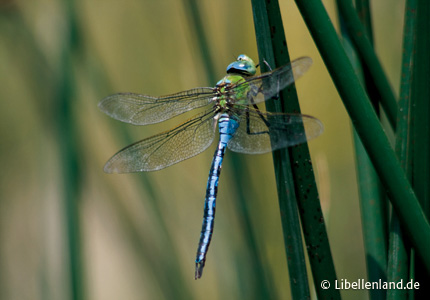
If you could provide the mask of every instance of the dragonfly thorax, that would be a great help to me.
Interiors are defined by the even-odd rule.
[[[247,94],[249,90],[248,85],[244,84],[246,81],[244,76],[239,74],[228,74],[216,84],[217,95],[216,100],[216,104],[221,112],[222,111],[227,110],[231,108],[236,105],[246,105],[245,99],[247,98]],[[237,87],[240,84],[243,85],[242,89]]]

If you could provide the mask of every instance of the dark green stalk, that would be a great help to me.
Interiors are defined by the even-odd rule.
[[[290,251],[290,247],[296,247],[296,252],[303,251],[296,243],[301,243],[300,230],[296,211],[297,207],[293,201],[297,201],[302,222],[302,226],[318,298],[341,298],[337,289],[322,290],[320,283],[324,279],[334,283],[336,277],[323,217],[319,201],[307,143],[284,151],[277,151],[273,153],[282,221],[287,253],[293,298],[308,294],[307,287],[298,285],[307,283],[302,265],[294,264],[292,255],[301,256],[301,254]],[[274,67],[289,63],[289,58],[278,1],[252,1],[257,41],[259,51],[260,61],[265,60]],[[266,106],[268,110],[279,112],[300,112],[297,96],[294,85],[281,93],[281,101],[269,101]],[[265,66],[261,63],[262,71]]]
[[[396,152],[401,165],[404,169],[408,178],[412,178],[411,157],[412,152],[411,145],[411,134],[410,130],[412,126],[410,117],[411,113],[411,99],[413,86],[414,53],[414,46],[416,42],[416,30],[417,0],[406,0],[403,39],[403,48],[402,63],[400,85],[399,105],[397,117],[398,123],[402,125],[396,133]]]
[[[372,103],[374,108],[380,118],[380,101],[381,97],[379,92],[371,75],[369,68],[365,63],[362,57],[360,57],[361,69],[362,67],[365,86],[367,93]],[[373,34],[372,29],[371,14],[369,0],[355,0],[356,6],[356,11],[365,31],[369,41],[373,48]],[[379,177],[377,180],[379,181]]]
[[[383,191],[381,189],[379,178],[359,137],[354,129],[354,141],[356,154],[357,174],[358,185],[360,200],[362,226],[365,252],[368,280],[373,282],[379,280],[386,281],[387,276],[386,272],[387,260],[387,234],[386,203]],[[385,299],[386,290],[381,289],[369,290],[370,299]]]
[[[430,218],[430,113],[430,45],[430,38],[429,34],[430,24],[430,2],[426,0],[417,0],[416,40],[413,69],[412,107],[411,116],[413,124],[413,133],[412,137],[413,149],[413,172],[412,176],[414,189],[426,216]],[[419,282],[427,282],[430,275],[430,270],[423,268],[423,257],[417,257],[415,268],[416,280]],[[427,295],[425,289],[415,291],[417,297],[425,298]]]
[[[301,232],[292,174],[291,170],[290,159],[288,151],[284,149],[273,152],[274,165],[278,192],[278,198],[280,207],[282,227],[284,236],[284,240],[289,272],[291,293],[293,299],[306,299],[310,298],[309,284],[307,278],[306,264],[302,244]],[[277,66],[270,34],[270,25],[267,10],[267,4],[262,0],[252,0],[252,4],[259,57],[261,62],[264,60],[274,68]],[[267,103],[266,106],[267,110],[273,109],[273,104]],[[267,71],[265,64],[260,64],[262,71]],[[295,93],[295,87],[289,89],[291,94]],[[284,92],[281,96],[281,101],[284,102]]]
[[[375,112],[346,55],[328,15],[320,0],[296,0],[297,5],[309,29],[327,67],[359,136],[390,198],[392,204],[418,253],[422,259],[425,267],[430,271],[430,226],[418,201],[408,181],[384,132]]]
[[[354,8],[351,0],[342,0],[337,1],[339,10],[345,21],[345,25],[358,52],[365,64],[380,95],[381,104],[385,111],[391,125],[395,130],[396,126],[397,106],[396,98],[388,80],[384,73],[382,66],[379,61],[364,28]]]
[[[330,246],[320,202],[309,151],[308,145],[305,143],[288,149],[289,154],[296,199],[298,205],[302,228],[316,291],[318,298],[323,299],[327,298],[334,299],[340,299],[339,291],[334,289],[325,290],[321,288],[321,282],[324,280],[334,283],[337,278],[331,253]],[[267,10],[269,19],[269,23],[272,33],[271,38],[275,59],[275,63],[279,66],[289,62],[289,58],[283,24],[279,8],[278,1],[267,1]],[[279,112],[288,113],[300,113],[300,108],[295,88],[283,92],[283,96],[284,102],[273,102],[273,106],[269,103],[268,109]],[[282,105],[277,107],[277,103]]]
[[[249,211],[250,199],[245,194],[245,190],[249,183],[250,179],[246,171],[246,166],[241,155],[235,155],[232,153],[228,153],[231,157],[234,166],[232,169],[234,178],[238,179],[237,186],[237,201],[233,201],[237,205],[237,209],[244,233],[243,235],[246,241],[247,249],[250,253],[251,259],[246,262],[248,270],[252,268],[253,272],[248,272],[247,276],[240,276],[241,286],[243,286],[242,291],[243,298],[252,297],[260,299],[273,298],[277,298],[276,292],[268,278],[270,278],[269,272],[264,272],[264,265],[259,252],[253,229]],[[214,66],[214,61],[209,50],[210,46],[206,37],[197,0],[184,0],[185,10],[189,16],[190,28],[194,28],[195,39],[197,42],[202,63],[205,67],[208,82],[211,86],[216,83],[217,79]],[[251,280],[251,285],[248,281]]]
[[[371,13],[369,0],[355,0],[355,8],[359,18],[362,24],[366,31],[366,33],[370,43],[373,45],[373,35],[372,28]]]
[[[381,189],[380,182],[375,170],[355,130],[353,129],[358,186],[360,197],[360,203],[363,234],[366,257],[368,280],[373,282],[380,280],[386,281],[387,248],[386,229],[386,205],[385,196]],[[379,98],[376,93],[371,80],[366,80],[366,68],[364,62],[360,60],[347,32],[343,16],[339,14],[339,17],[341,25],[342,41],[345,46],[345,50],[348,55],[357,74],[363,74],[362,79],[369,95],[373,99],[372,104],[377,112],[379,105]],[[370,299],[385,299],[386,291],[382,289],[374,289],[369,291]],[[370,12],[363,9],[361,13],[370,19]],[[372,30],[369,26],[366,31],[371,34]]]
[[[428,31],[430,27],[430,2],[425,0],[418,0],[417,15],[416,50],[414,60],[414,71],[413,80],[415,85],[412,94],[414,106],[413,112],[414,132],[414,165],[413,178],[414,188],[419,198],[426,216],[430,218],[430,121],[429,117],[430,109],[430,38]]]
[[[403,38],[403,49],[399,104],[398,115],[397,119],[396,144],[395,150],[402,167],[405,171],[409,180],[411,179],[411,154],[410,137],[411,133],[410,118],[410,99],[412,87],[413,52],[414,46],[416,19],[416,0],[408,0],[405,9],[405,16]],[[409,260],[408,253],[410,249],[405,241],[404,236],[397,214],[393,211],[391,217],[389,247],[389,255],[387,273],[387,280],[391,282],[397,282],[401,280],[405,282],[408,280],[409,268]],[[408,294],[407,291],[399,289],[391,289],[387,291],[387,299],[407,299]]]
[[[409,247],[411,249],[410,253],[409,266],[409,278],[410,280],[414,280],[414,282],[416,282],[415,275],[415,270],[416,256],[416,252],[413,248]],[[412,289],[408,291],[407,299],[415,299],[415,291],[416,290]]]
[[[79,161],[79,149],[77,137],[77,129],[74,123],[73,107],[76,85],[74,81],[73,66],[73,59],[78,47],[77,24],[73,0],[63,2],[65,5],[65,22],[66,26],[65,33],[66,38],[61,42],[61,63],[58,78],[58,94],[57,119],[58,137],[62,169],[64,209],[67,235],[67,250],[71,294],[71,299],[78,300],[84,299],[83,268],[81,249],[79,206],[79,200],[81,184],[80,180],[81,176]]]

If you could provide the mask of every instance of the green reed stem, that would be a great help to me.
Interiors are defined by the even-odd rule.
[[[283,151],[275,151],[273,154],[283,229],[293,298],[305,297],[309,293],[304,262],[299,260],[303,255],[299,220],[297,214],[297,208],[299,208],[300,215],[316,290],[319,298],[340,298],[338,290],[333,289],[323,290],[320,285],[321,281],[325,279],[334,282],[336,277],[321,208],[307,144],[303,144]],[[274,1],[252,1],[256,34],[260,61],[266,60],[273,67],[284,65],[290,61],[278,2]],[[270,101],[265,105],[269,111],[282,112],[300,112],[297,96],[294,85],[281,92],[281,101]],[[262,71],[266,65],[261,64]]]
[[[302,239],[297,205],[295,195],[295,189],[293,183],[293,176],[291,170],[289,152],[285,149],[273,152],[274,165],[278,192],[278,198],[280,207],[282,227],[284,236],[284,240],[289,272],[291,292],[293,299],[302,299],[309,298],[310,294],[307,276],[306,265],[302,243]],[[260,0],[253,0],[252,4],[259,57],[261,62],[264,60],[274,68],[277,64],[271,39],[267,2]],[[272,103],[266,103],[266,108],[269,110],[274,108]],[[265,64],[260,64],[262,72],[267,71]],[[291,88],[290,97],[294,97],[295,92],[295,88]],[[285,94],[281,93],[281,98],[283,103]]]
[[[358,186],[360,197],[360,204],[364,243],[365,249],[368,280],[373,282],[380,280],[386,281],[387,249],[387,219],[386,217],[387,207],[384,194],[381,188],[380,181],[374,168],[355,130],[353,130]],[[364,62],[358,54],[351,40],[345,24],[345,18],[339,13],[340,24],[341,24],[342,41],[345,46],[345,50],[357,74],[362,74],[361,79],[367,91],[367,93],[372,100],[372,104],[376,112],[379,112],[379,95],[373,84],[373,82],[370,77],[365,75],[370,73]],[[382,289],[369,290],[370,299],[385,299],[386,291]],[[370,26],[370,13],[368,5],[364,3],[362,5],[361,15],[364,20],[368,20],[365,24]],[[371,27],[365,27],[368,36],[372,36],[372,31]],[[357,1],[358,4],[363,1]]]
[[[81,176],[79,162],[79,153],[80,149],[78,144],[77,131],[73,110],[73,104],[76,88],[73,71],[73,59],[78,47],[78,33],[74,2],[70,0],[62,2],[65,4],[65,10],[66,38],[62,41],[61,48],[61,62],[58,79],[58,91],[57,120],[58,137],[62,167],[64,211],[66,224],[68,257],[71,299],[78,300],[84,299],[84,283],[80,228],[79,203],[81,183],[80,180]]]
[[[366,32],[366,31],[359,18],[351,0],[341,0],[337,2],[340,14],[344,17],[346,27],[358,53],[359,53],[361,60],[365,62],[365,66],[369,72],[370,75],[380,96],[380,102],[385,111],[389,121],[394,130],[396,128],[397,106],[396,98],[389,82],[378,59]]]
[[[411,178],[412,164],[412,160],[410,140],[411,132],[410,115],[412,83],[413,55],[416,25],[416,0],[408,0],[405,7],[405,14],[403,38],[403,50],[399,105],[397,120],[396,143],[395,150],[402,167],[405,171],[410,181]],[[393,211],[391,216],[390,229],[389,255],[387,273],[387,280],[397,282],[401,280],[406,281],[409,279],[409,258],[408,254],[411,250],[407,243],[399,220],[397,214]],[[408,292],[400,289],[387,290],[387,299],[407,299]]]
[[[428,31],[430,27],[430,2],[425,0],[417,0],[417,11],[415,45],[415,52],[413,60],[412,91],[412,100],[411,119],[412,125],[413,165],[412,176],[414,189],[427,218],[430,218],[430,113],[430,55],[430,37]],[[415,270],[416,282],[423,282],[427,281],[430,275],[430,269],[424,269],[425,257],[418,256],[416,259]],[[417,298],[427,298],[426,289],[414,291]],[[414,246],[419,254],[419,250],[415,244]]]
[[[427,217],[430,217],[430,120],[429,116],[430,112],[430,41],[430,37],[428,33],[430,26],[430,2],[425,0],[418,0],[417,5],[416,47],[415,51],[413,75],[414,86],[412,90],[413,106],[414,138],[414,169],[413,173],[414,183],[414,188],[419,198]]]
[[[430,271],[430,226],[413,190],[394,153],[374,110],[345,53],[327,13],[320,0],[296,0],[297,5],[309,29],[326,65],[357,132],[381,180],[389,195],[392,204],[418,253],[422,259],[426,269]]]

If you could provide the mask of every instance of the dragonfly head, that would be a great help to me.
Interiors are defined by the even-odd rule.
[[[249,57],[246,55],[242,54],[238,56],[237,60],[229,65],[228,65],[227,69],[227,73],[235,73],[247,76],[250,76],[255,75],[256,71],[256,66],[253,60]]]

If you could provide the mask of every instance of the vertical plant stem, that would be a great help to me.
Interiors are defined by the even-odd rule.
[[[300,218],[310,265],[314,281],[314,285],[318,298],[323,299],[340,299],[340,294],[338,290],[333,289],[322,289],[321,282],[325,280],[334,283],[337,278],[323,215],[320,202],[313,168],[307,143],[303,143],[294,147],[287,149],[289,154],[296,199],[298,205]],[[272,32],[271,39],[275,56],[275,60],[278,65],[282,65],[288,62],[289,58],[285,35],[279,7],[278,1],[267,1],[267,5],[269,20],[269,24]],[[300,107],[295,88],[293,94],[288,90],[284,92],[284,102],[280,102],[280,107],[276,107],[276,101],[271,109],[269,102],[269,109],[279,112],[288,113],[300,113]]]
[[[58,79],[58,91],[57,122],[59,147],[62,166],[63,192],[67,238],[67,244],[69,263],[69,272],[71,295],[72,300],[79,300],[84,299],[83,269],[81,249],[79,206],[80,183],[79,154],[79,150],[77,142],[77,129],[74,123],[73,105],[75,85],[73,71],[73,55],[78,46],[77,27],[74,8],[74,4],[72,0],[67,0],[63,2],[65,5],[65,22],[66,26],[65,33],[65,38],[62,42],[61,55],[61,62]]]
[[[398,215],[419,255],[422,259],[425,267],[430,271],[430,226],[406,176],[402,169],[378,119],[376,114],[343,49],[328,15],[320,0],[296,0],[297,5],[303,17],[319,50],[357,132],[384,186],[389,194],[390,199]]]
[[[381,96],[377,87],[376,86],[370,71],[362,56],[359,56],[359,58],[363,72],[364,82],[367,93],[372,103],[374,108],[380,118],[380,102]],[[366,35],[372,47],[374,43],[373,38],[371,15],[369,0],[355,0],[357,14],[361,22]],[[357,52],[357,50],[354,51]]]
[[[368,68],[370,74],[381,97],[380,100],[390,123],[394,130],[396,128],[397,106],[395,95],[379,61],[366,32],[366,30],[363,26],[354,8],[351,0],[341,0],[337,2],[340,13],[344,18],[346,27],[355,46],[361,58],[365,63],[366,68]]]
[[[430,2],[425,0],[418,0],[417,3],[416,39],[413,69],[412,110],[413,134],[413,172],[412,176],[414,189],[426,216],[430,218],[430,113],[430,38],[429,34],[430,24]],[[415,268],[416,280],[419,282],[427,281],[430,275],[430,270],[424,268],[423,261],[424,257],[417,257]],[[415,291],[417,297],[423,297],[427,296],[425,289]]]
[[[334,284],[336,277],[324,221],[320,204],[308,148],[306,143],[283,151],[277,151],[273,153],[278,189],[278,194],[280,205],[287,255],[289,263],[290,277],[300,273],[303,278],[305,273],[298,266],[290,265],[289,243],[290,233],[298,230],[296,240],[297,244],[301,239],[299,225],[291,224],[292,220],[298,220],[295,211],[297,206],[292,202],[297,201],[313,276],[318,297],[322,299],[329,298],[335,299],[340,298],[339,292],[333,288],[326,290],[321,289],[321,280],[328,280]],[[255,24],[260,60],[264,59],[274,66],[280,66],[290,61],[289,57],[278,1],[252,1],[253,7]],[[300,112],[297,96],[294,85],[281,93],[281,101],[267,103],[268,110],[279,112]],[[293,298],[305,290],[297,286],[297,291],[292,290]],[[298,251],[304,251],[296,246]],[[295,216],[288,216],[294,213]],[[295,287],[292,282],[292,289]]]
[[[396,145],[395,150],[402,167],[405,171],[410,181],[411,178],[412,160],[410,140],[411,133],[410,118],[410,112],[412,84],[413,55],[415,34],[416,18],[416,0],[407,0],[405,8],[405,15],[403,37],[403,45],[402,66],[400,86],[400,93],[397,123],[398,125],[396,133]],[[387,280],[391,282],[407,281],[409,272],[409,259],[408,254],[411,250],[405,239],[397,214],[392,210],[390,226],[389,255],[387,273]],[[387,291],[387,299],[407,299],[408,294],[407,291],[399,289],[391,289]]]
[[[371,13],[369,0],[355,0],[355,8],[357,12],[357,14],[361,22],[363,27],[365,28],[367,36],[371,44],[373,45],[373,35],[372,28]]]
[[[380,182],[375,170],[364,148],[358,135],[353,128],[353,130],[358,186],[360,197],[360,203],[363,234],[366,257],[368,280],[373,282],[380,280],[386,281],[387,247],[387,240],[386,236],[387,232],[386,205],[385,196],[381,189]],[[345,50],[357,74],[364,74],[361,78],[374,107],[375,111],[379,113],[379,95],[374,87],[373,82],[366,74],[370,73],[364,62],[360,57],[350,39],[350,36],[346,29],[344,16],[339,13],[339,17],[341,25],[342,41],[345,46]],[[385,299],[386,291],[382,289],[374,289],[369,291],[370,299]],[[370,11],[366,10],[367,5],[363,5],[361,14],[365,20],[370,20]],[[371,36],[372,28],[366,27],[367,35]],[[355,1],[360,4],[363,1]],[[370,21],[366,23],[370,26]],[[338,3],[342,0],[337,0]]]
[[[417,16],[416,49],[414,60],[414,71],[413,80],[415,85],[412,94],[414,106],[413,110],[414,134],[414,141],[415,145],[414,152],[414,169],[413,173],[414,183],[414,188],[421,203],[426,216],[430,218],[430,121],[429,117],[430,109],[430,49],[430,37],[428,33],[430,26],[430,2],[425,0],[418,0],[417,5]]]
[[[281,217],[282,226],[290,280],[291,295],[293,299],[305,299],[310,298],[305,259],[302,244],[302,239],[294,188],[289,155],[288,151],[285,149],[273,152],[274,163]],[[270,36],[270,29],[267,5],[264,0],[253,0],[252,5],[257,43],[260,61],[266,60],[273,67],[277,67],[272,42]],[[291,94],[295,93],[295,88],[289,88]],[[281,95],[282,102],[284,102],[284,92]],[[270,103],[266,103],[266,108],[270,109]],[[263,72],[265,67],[264,64],[260,64]]]

